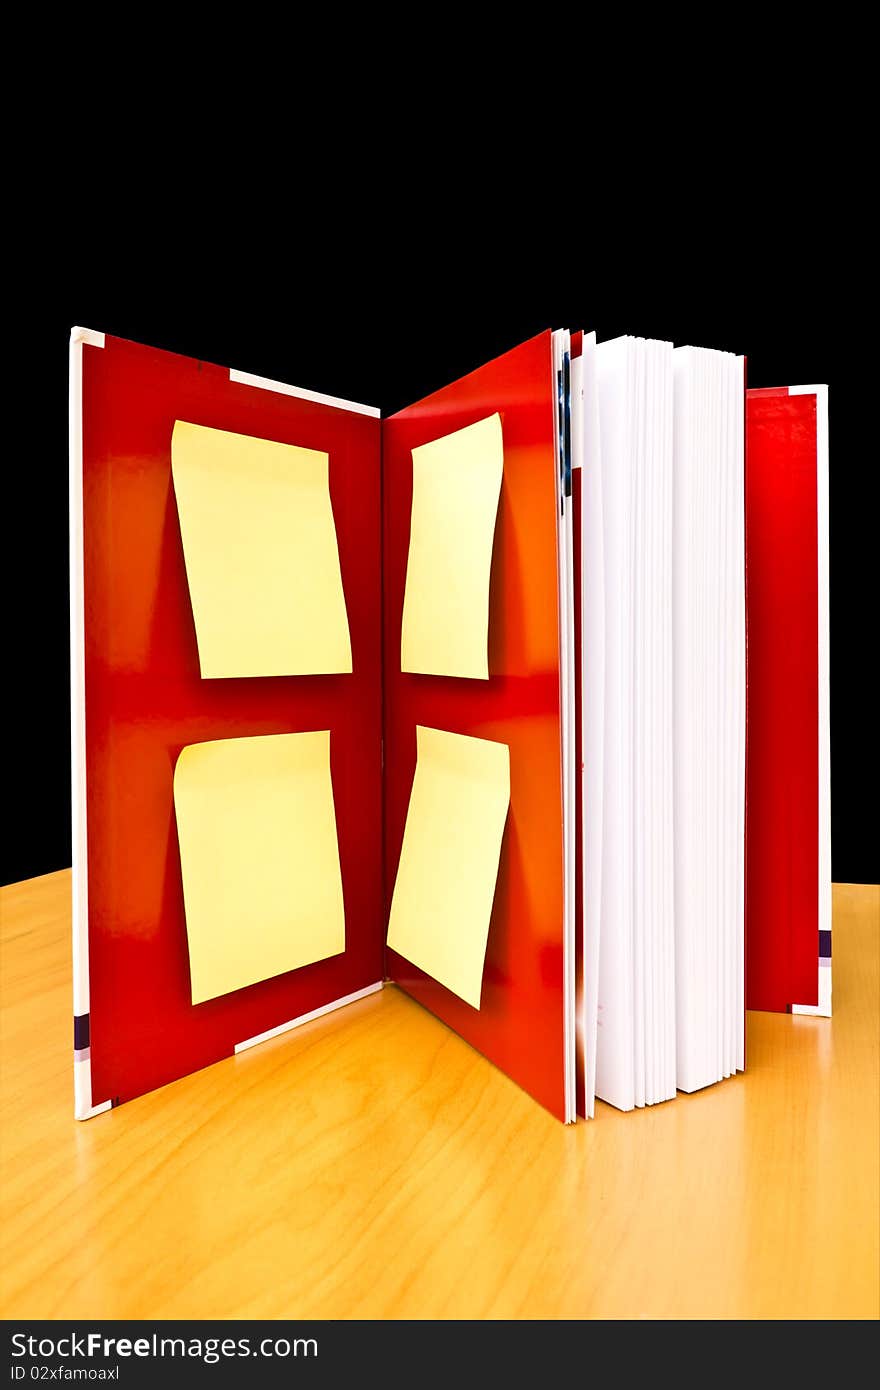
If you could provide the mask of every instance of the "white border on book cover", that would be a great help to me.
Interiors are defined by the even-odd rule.
[[[384,981],[380,980],[363,988],[328,1003],[287,1022],[253,1036],[235,1045],[233,1053],[237,1054],[284,1034],[316,1019],[369,996],[383,989]]]
[[[816,399],[818,597],[818,750],[819,772],[818,801],[818,873],[819,931],[831,933],[832,929],[832,896],[830,787],[830,585],[829,562],[829,452],[828,387],[824,384],[789,386],[789,396],[814,395]],[[820,959],[818,965],[818,1005],[792,1005],[792,1013],[831,1017],[831,958]]]
[[[319,393],[305,388],[301,388],[230,368],[229,379],[234,382],[316,403],[378,419],[381,414],[380,409]]]
[[[105,334],[76,325],[71,329],[69,355],[69,519],[71,735],[72,833],[72,919],[73,1017],[88,1016],[90,1010],[88,928],[84,640],[82,441],[82,354],[84,345],[103,350],[105,343]],[[84,1120],[111,1108],[111,1100],[93,1107],[90,1056],[74,1061],[74,1114],[76,1119]]]

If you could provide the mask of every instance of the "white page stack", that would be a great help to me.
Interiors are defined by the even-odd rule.
[[[583,944],[586,1113],[591,1114],[596,1096],[623,1110],[659,1102],[731,1075],[744,1064],[743,927],[744,722],[743,360],[731,354],[627,336],[597,345],[592,335],[584,339],[582,364],[575,378],[575,428],[584,471],[582,525],[583,583],[582,693],[584,882]]]

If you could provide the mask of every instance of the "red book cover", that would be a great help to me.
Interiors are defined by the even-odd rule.
[[[746,499],[747,647],[746,887],[747,1008],[831,1014],[831,920],[829,690],[828,459],[827,387],[748,389],[746,411]]]
[[[381,881],[381,493],[379,412],[368,414],[259,385],[225,368],[103,335],[90,334],[72,344],[72,574],[74,757],[75,1042],[79,1113],[127,1100],[232,1054],[245,1040],[382,981],[384,934]],[[174,768],[183,746],[211,739],[331,729],[331,765],[346,918],[350,924],[344,953],[193,1006],[191,1001],[181,870],[173,797]],[[329,483],[352,648],[352,673],[323,676],[202,680],[171,472],[171,434],[176,419],[326,451],[330,457]]]
[[[510,808],[501,854],[479,1011],[389,949],[388,976],[450,1026],[560,1118],[564,1118],[563,859],[556,495],[557,442],[550,335],[548,331],[383,422],[384,549],[385,847],[385,897],[391,902],[415,767],[417,724],[506,743],[510,751]],[[413,448],[471,424],[497,411],[502,416],[504,475],[495,532],[489,610],[489,680],[472,680],[401,672],[401,622],[410,530]]]

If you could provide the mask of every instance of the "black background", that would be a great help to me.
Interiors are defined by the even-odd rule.
[[[262,208],[248,233],[233,233],[207,204],[182,224],[170,196],[159,215],[135,204],[123,214],[97,188],[89,211],[71,215],[39,277],[39,310],[31,308],[15,342],[24,370],[7,409],[25,423],[19,458],[6,458],[6,667],[4,883],[70,864],[67,523],[67,351],[70,326],[76,324],[395,411],[546,327],[596,328],[601,340],[629,332],[747,353],[750,385],[830,384],[831,458],[831,663],[833,871],[836,881],[878,880],[877,455],[867,424],[871,404],[870,361],[856,349],[847,324],[864,279],[856,250],[829,247],[830,220],[805,215],[802,190],[786,176],[758,209],[735,197],[677,225],[657,199],[618,224],[612,204],[597,210],[587,199],[552,216],[553,201],[538,189],[528,220],[507,182],[485,189],[481,202],[461,195],[441,228],[429,233],[433,201],[397,197],[392,215],[384,193],[367,203],[359,183],[334,207],[322,203],[303,232],[300,202]]]

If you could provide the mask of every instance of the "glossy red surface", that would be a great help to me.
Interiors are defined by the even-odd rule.
[[[417,724],[505,742],[510,747],[511,797],[491,921],[480,1011],[471,1007],[393,952],[386,952],[389,975],[557,1116],[564,1119],[563,1044],[563,877],[554,405],[549,331],[383,422],[384,543],[385,805],[386,899],[390,904],[415,766]],[[489,681],[414,675],[400,671],[401,619],[408,551],[412,487],[411,449],[497,411],[503,416],[504,472],[495,537],[490,595]]]
[[[107,337],[105,347],[83,349],[83,429],[89,918],[93,1103],[130,1098],[233,1053],[234,1044],[383,978],[381,851],[380,420],[233,382],[224,368]],[[331,729],[331,759],[346,916],[346,953],[202,1004],[191,1005],[179,857],[172,796],[172,770],[183,745],[203,740],[324,728]],[[171,475],[170,439],[177,418],[323,450],[330,455],[330,486],[353,651],[353,674],[291,678],[201,680]]]
[[[746,1004],[751,1009],[785,1011],[794,1003],[817,1004],[818,848],[818,600],[816,397],[789,396],[787,388],[747,391],[746,431],[747,703],[746,817]]]

